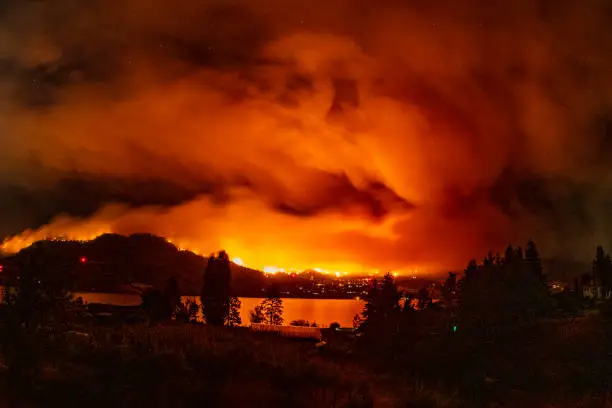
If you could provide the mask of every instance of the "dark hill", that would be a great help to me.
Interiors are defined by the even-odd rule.
[[[202,283],[202,278],[208,258],[197,255],[189,251],[182,251],[161,237],[148,234],[135,234],[128,236],[113,234],[105,234],[91,241],[40,241],[14,255],[5,258],[6,272],[14,275],[28,260],[35,259],[37,264],[49,270],[61,269],[69,272],[72,277],[72,289],[78,291],[123,292],[128,286],[135,283],[163,287],[171,276],[175,276],[179,279],[181,290],[184,294],[199,295]],[[263,272],[232,264],[232,288],[238,296],[258,296],[266,285],[266,279]]]

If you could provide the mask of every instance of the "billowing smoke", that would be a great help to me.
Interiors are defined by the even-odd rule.
[[[151,232],[169,237],[181,245],[207,253],[222,247],[252,266],[321,267],[352,272],[376,269],[435,271],[463,266],[469,258],[533,236],[546,256],[587,257],[595,243],[610,244],[612,188],[612,53],[612,8],[607,0],[388,1],[342,0],[328,2],[264,0],[185,1],[127,0],[121,2],[64,0],[31,2],[14,0],[0,3],[0,234],[6,237],[30,230],[5,243],[4,250],[14,250],[34,239],[49,237],[89,238],[104,232]]]

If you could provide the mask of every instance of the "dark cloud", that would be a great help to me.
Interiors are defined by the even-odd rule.
[[[363,217],[381,220],[392,213],[408,212],[414,208],[413,204],[400,197],[386,186],[380,183],[372,183],[361,190],[356,188],[346,176],[329,176],[329,180],[318,189],[312,190],[303,203],[286,201],[277,202],[276,206],[279,211],[296,216],[306,217],[315,216],[324,212],[357,212]]]

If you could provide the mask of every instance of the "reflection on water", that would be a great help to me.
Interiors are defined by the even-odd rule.
[[[326,327],[333,322],[337,322],[343,327],[352,327],[353,317],[363,309],[363,301],[348,299],[301,299],[289,298],[283,300],[284,311],[283,316],[286,324],[294,320],[307,320],[311,322],[315,322],[322,327]],[[140,295],[130,294],[89,293],[77,293],[76,296],[82,297],[85,302],[94,303],[102,303],[127,306],[140,304]],[[255,308],[263,299],[261,298],[240,298],[242,305],[240,313],[244,325],[249,325],[249,312]],[[195,300],[199,302],[199,297],[186,297]]]
[[[331,323],[335,322],[339,323],[342,327],[352,327],[353,319],[354,315],[363,311],[363,301],[348,299],[301,299],[289,298],[283,300],[285,324],[289,324],[292,320],[307,320],[311,322],[315,322],[322,327],[328,327]],[[244,325],[249,323],[249,312],[264,299],[252,298],[241,298],[242,303],[241,316]]]

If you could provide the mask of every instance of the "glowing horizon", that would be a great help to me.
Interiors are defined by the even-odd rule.
[[[595,245],[612,243],[612,215],[605,210],[612,194],[612,148],[601,140],[612,128],[612,56],[606,41],[610,25],[609,1],[564,2],[562,7],[535,6],[532,0],[497,2],[415,1],[365,2],[338,1],[314,8],[311,1],[237,0],[230,2],[187,0],[172,8],[157,0],[125,0],[110,8],[105,2],[27,2],[14,0],[0,12],[0,54],[0,94],[0,189],[2,196],[0,239],[11,236],[2,247],[13,252],[47,236],[89,239],[108,231],[125,235],[141,232],[172,238],[178,248],[206,254],[221,248],[251,267],[271,271],[319,268],[333,275],[391,271],[403,275],[416,268],[425,275],[463,269],[470,260],[534,238],[544,256],[589,260]],[[60,15],[79,23],[66,30]],[[108,33],[108,22],[121,21]]]
[[[418,275],[418,268],[412,268],[405,271],[383,271],[379,269],[375,269],[368,270],[357,264],[346,263],[334,264],[328,267],[322,267],[320,263],[316,266],[293,264],[295,265],[284,267],[270,265],[263,263],[250,263],[245,261],[243,257],[239,256],[233,256],[230,261],[237,265],[261,271],[265,274],[290,273],[298,273],[311,270],[321,274],[334,276],[337,278],[353,275],[363,276],[364,275],[375,276],[390,272],[395,277],[403,275]],[[8,239],[0,244],[0,251],[6,255],[14,254],[30,246],[37,241],[43,240],[58,241],[70,241],[85,242],[94,240],[105,233],[101,233],[96,235],[88,235],[87,237],[71,238],[65,235],[54,237],[50,236],[40,239],[36,239],[36,234],[29,233],[29,234]],[[176,247],[180,251],[189,251],[197,255],[203,256],[198,248],[191,246],[180,240],[162,237],[169,243]],[[234,252],[227,249],[223,249],[231,256]],[[348,269],[342,269],[343,266]]]

